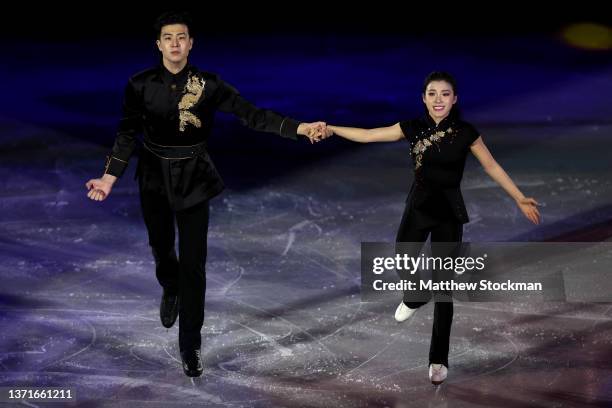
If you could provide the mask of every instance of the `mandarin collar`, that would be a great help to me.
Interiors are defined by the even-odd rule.
[[[192,67],[188,62],[182,70],[175,74],[169,71],[162,63],[160,66],[161,76],[163,81],[170,84],[175,83],[183,82],[186,78],[190,71],[191,71]]]
[[[423,117],[423,121],[427,124],[428,127],[433,128],[439,127],[442,128],[446,126],[448,126],[448,124],[454,120],[455,116],[451,113],[446,117],[438,124],[436,126],[436,123],[433,118],[432,118],[428,112],[427,111]]]

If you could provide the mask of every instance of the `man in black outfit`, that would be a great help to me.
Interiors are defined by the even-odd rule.
[[[200,353],[204,313],[205,267],[209,213],[209,200],[219,194],[224,188],[223,182],[207,152],[206,143],[211,131],[216,110],[230,112],[239,118],[243,124],[254,130],[276,133],[283,137],[297,139],[297,135],[307,136],[312,142],[327,133],[325,122],[301,123],[268,110],[260,109],[243,98],[236,89],[224,82],[215,74],[203,71],[188,63],[188,55],[193,45],[190,17],[184,13],[166,13],[158,18],[156,25],[158,48],[162,55],[161,64],[132,76],[129,80],[125,92],[122,117],[111,154],[107,158],[103,176],[86,182],[89,198],[96,201],[104,200],[109,195],[113,185],[126,169],[129,159],[136,147],[136,135],[142,132],[144,136],[142,153],[138,163],[137,174],[142,210],[156,266],[156,276],[163,289],[159,315],[165,328],[171,327],[179,314],[179,344],[184,372],[189,376],[200,376],[203,371]],[[175,252],[175,220],[178,228],[179,240],[179,257]]]

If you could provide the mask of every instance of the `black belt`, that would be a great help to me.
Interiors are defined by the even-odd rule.
[[[192,158],[206,151],[206,143],[204,142],[195,145],[187,146],[166,146],[158,145],[148,141],[144,141],[143,146],[159,158],[170,160],[179,160]]]

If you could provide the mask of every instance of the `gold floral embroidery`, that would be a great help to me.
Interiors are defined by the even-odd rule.
[[[434,133],[430,136],[421,140],[417,141],[412,150],[415,155],[415,161],[414,159],[415,166],[415,170],[422,166],[422,154],[426,151],[428,147],[432,146],[432,142],[436,143],[446,136],[451,134],[455,131],[450,127],[443,131],[438,131]]]
[[[199,101],[203,94],[206,81],[203,79],[189,73],[187,83],[185,87],[185,92],[178,105],[179,111],[179,129],[181,132],[185,131],[185,125],[190,124],[197,128],[201,128],[201,121],[196,115],[188,110],[191,108]]]

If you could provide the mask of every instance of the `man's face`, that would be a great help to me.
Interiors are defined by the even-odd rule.
[[[193,44],[193,39],[189,36],[188,26],[181,24],[164,25],[161,30],[160,39],[156,41],[158,48],[162,54],[164,60],[173,63],[181,63],[186,61]]]

